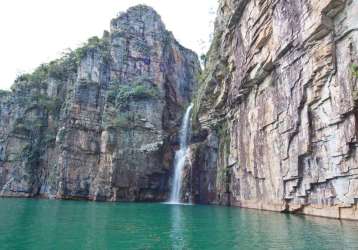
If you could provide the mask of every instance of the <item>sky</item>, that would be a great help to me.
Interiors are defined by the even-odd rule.
[[[104,30],[109,30],[110,20],[115,17],[119,12],[124,11],[129,7],[138,4],[146,4],[153,7],[161,16],[168,30],[172,31],[177,40],[184,46],[196,51],[199,55],[206,52],[209,46],[210,36],[213,31],[213,23],[217,7],[217,0],[9,0],[0,2],[0,89],[9,89],[18,74],[30,72],[42,63],[46,63],[59,57],[68,48],[74,49],[84,43],[88,38],[96,35],[101,37]]]

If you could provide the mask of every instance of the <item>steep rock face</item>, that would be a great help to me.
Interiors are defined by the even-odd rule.
[[[337,218],[358,219],[357,201],[358,197],[358,170],[357,133],[358,129],[357,108],[357,79],[352,72],[351,65],[357,63],[358,37],[358,1],[331,0],[273,1],[222,0],[220,4],[213,43],[208,56],[206,67],[196,101],[195,110],[197,120],[196,129],[209,135],[193,142],[187,169],[195,174],[185,183],[195,202],[226,204],[252,208],[317,215]]]
[[[178,44],[171,33],[167,31],[158,14],[150,7],[140,5],[131,8],[111,21],[111,32],[105,32],[102,39],[91,38],[86,45],[49,64],[40,66],[33,74],[19,77],[13,87],[12,93],[0,93],[0,196],[17,196],[26,197],[39,196],[57,198],[107,200],[164,200],[169,192],[168,180],[170,175],[175,141],[183,110],[191,99],[196,79],[200,69],[196,54]]]

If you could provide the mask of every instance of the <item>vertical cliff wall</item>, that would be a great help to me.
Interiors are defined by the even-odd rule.
[[[159,15],[152,8],[141,5],[131,8],[111,21],[110,32],[105,32],[102,39],[91,38],[85,46],[67,54],[63,58],[40,66],[34,73],[20,76],[12,88],[12,92],[0,92],[0,196],[43,197],[107,200],[164,200],[168,192],[168,184],[176,141],[176,134],[179,128],[183,111],[190,101],[200,67],[196,54],[180,45],[166,29]]]
[[[357,139],[358,133],[357,80],[351,66],[358,63],[358,0],[299,0],[295,1],[245,0],[221,0],[219,8],[213,43],[208,55],[206,66],[195,103],[196,131],[193,138],[186,180],[187,190],[196,202],[227,204],[251,208],[302,213],[339,218],[358,219],[357,201],[358,197],[358,164]]]

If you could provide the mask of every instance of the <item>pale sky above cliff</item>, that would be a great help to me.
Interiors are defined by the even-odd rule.
[[[109,28],[110,20],[116,16],[118,12],[124,11],[131,6],[142,3],[154,7],[161,16],[168,30],[172,31],[181,44],[195,51],[199,54],[205,52],[208,47],[209,36],[212,32],[213,20],[217,6],[217,0],[49,0],[11,0],[7,1],[0,1],[0,30],[1,34],[0,45],[0,89],[9,89],[18,74],[26,72],[30,72],[40,64],[58,58],[66,48],[76,48],[93,35],[101,36],[104,30]]]

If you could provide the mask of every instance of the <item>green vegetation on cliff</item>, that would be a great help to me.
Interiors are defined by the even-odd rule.
[[[96,37],[89,38],[87,42],[80,47],[74,50],[70,50],[64,53],[64,55],[59,59],[51,61],[52,62],[42,64],[31,73],[27,73],[19,75],[15,81],[15,84],[11,87],[12,91],[18,88],[29,87],[35,87],[46,88],[48,79],[51,78],[61,81],[66,81],[71,75],[76,74],[79,65],[81,61],[87,54],[94,50],[98,50],[104,62],[108,62],[110,59],[110,45],[108,39],[101,39],[95,36]]]
[[[110,59],[110,45],[109,41],[106,37],[106,32],[103,39],[99,38],[96,36],[92,37],[88,39],[87,43],[83,44],[83,46],[74,50],[74,52],[77,63],[79,63],[90,51],[97,50],[100,52],[100,55],[104,61],[108,63]]]
[[[196,82],[195,75],[201,68],[196,54],[178,44],[172,34],[167,31],[159,15],[151,7],[139,6],[128,10],[128,14],[122,14],[111,21],[111,33],[105,32],[103,38],[93,37],[79,48],[65,53],[61,58],[41,65],[29,74],[20,74],[9,93],[1,93],[0,104],[0,160],[6,159],[6,171],[0,177],[0,196],[16,196],[33,197],[37,196],[76,199],[143,201],[163,201],[168,191],[168,179],[172,157],[172,142],[179,129],[181,114],[181,108],[190,102]],[[14,155],[20,156],[16,162],[7,161]]]
[[[113,128],[121,128],[126,129],[131,128],[134,126],[136,118],[134,114],[129,114],[126,109],[127,105],[132,101],[136,101],[148,99],[154,99],[159,97],[159,91],[158,87],[149,83],[136,82],[129,84],[123,84],[116,82],[112,82],[112,86],[109,91],[107,97],[108,104],[112,106],[112,111],[116,110],[120,110],[120,113],[115,114],[107,113],[104,114],[104,129]]]
[[[145,84],[141,83],[134,83],[129,85],[127,84],[113,83],[113,88],[109,91],[108,96],[108,101],[119,106],[123,104],[125,104],[132,99],[137,99],[135,100],[142,99],[151,98],[155,98],[159,96],[159,89],[154,85]]]
[[[357,64],[353,64],[351,67],[353,76],[356,76],[354,77],[358,78],[358,65]]]

